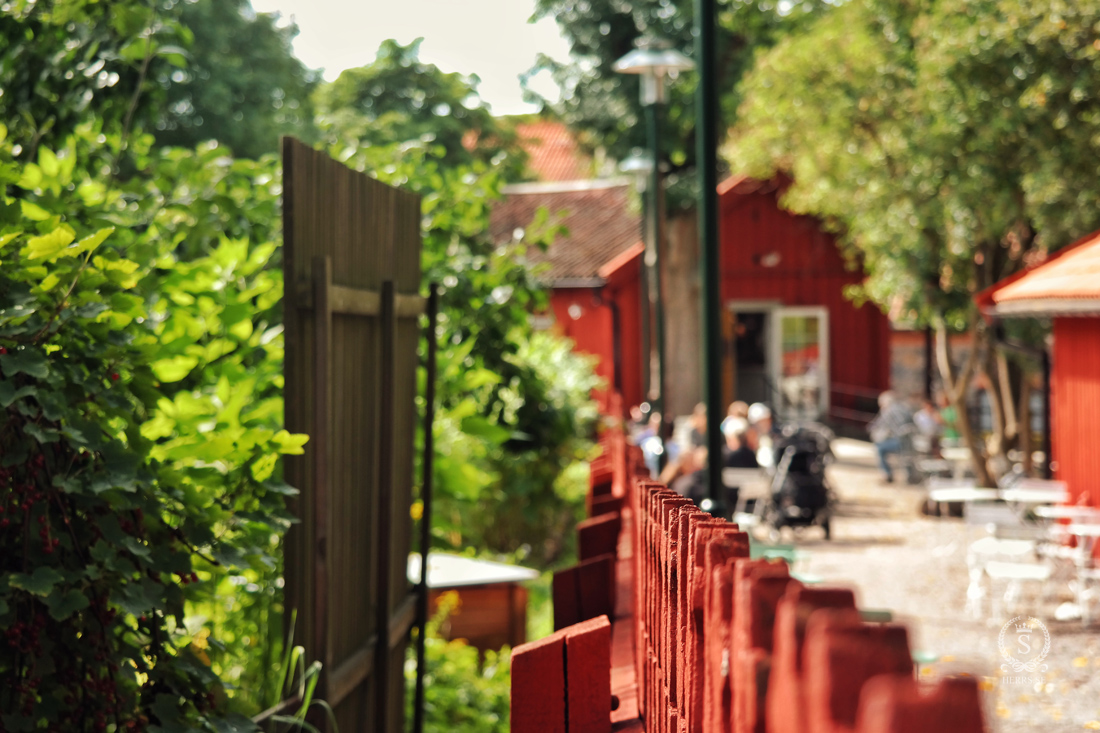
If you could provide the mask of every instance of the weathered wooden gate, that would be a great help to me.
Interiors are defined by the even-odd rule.
[[[287,430],[310,435],[304,454],[285,461],[286,482],[302,490],[292,508],[301,521],[288,536],[286,552],[286,608],[297,612],[296,642],[305,645],[307,659],[324,662],[319,695],[332,705],[340,731],[401,731],[404,725],[404,648],[416,613],[415,599],[405,576],[412,532],[410,506],[413,481],[413,455],[419,315],[425,306],[420,295],[420,202],[417,196],[390,187],[346,167],[291,138],[284,138],[285,416]]]

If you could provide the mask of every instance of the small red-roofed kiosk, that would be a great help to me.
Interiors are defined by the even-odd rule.
[[[1100,230],[1058,251],[1042,263],[1009,277],[974,297],[983,314],[990,318],[1028,317],[1052,320],[1053,344],[1051,355],[1051,424],[1052,464],[1056,478],[1068,484],[1072,502],[1100,506],[1100,318]]]

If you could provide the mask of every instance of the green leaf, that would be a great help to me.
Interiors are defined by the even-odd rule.
[[[297,496],[300,492],[298,489],[283,482],[272,481],[264,483],[264,489],[269,492],[275,493],[286,496]]]
[[[30,238],[27,245],[21,252],[31,260],[40,259],[52,260],[74,240],[75,236],[72,230],[67,227],[62,226],[45,235]]]
[[[56,443],[59,439],[59,435],[58,431],[52,428],[42,427],[32,422],[27,422],[24,427],[25,432],[36,440],[40,444]]]
[[[261,456],[251,463],[250,469],[253,478],[259,481],[264,481],[271,477],[278,463],[279,458],[278,454],[268,453]]]
[[[71,249],[71,254],[80,254],[93,251],[115,231],[115,227],[107,227],[83,238]]]
[[[37,392],[37,388],[33,385],[24,386],[17,389],[13,381],[4,380],[0,380],[0,406],[5,408],[11,405],[13,402],[26,396],[34,396]]]
[[[225,717],[210,721],[218,733],[254,733],[262,729],[250,719],[238,713],[230,713]],[[302,721],[295,721],[296,725]]]
[[[26,200],[21,200],[20,203],[21,212],[24,217],[33,221],[44,221],[49,219],[52,215],[46,210],[34,203]]]
[[[198,364],[198,359],[190,356],[179,355],[168,359],[163,359],[152,363],[150,368],[159,380],[164,383],[170,383],[178,381],[187,376]]]
[[[90,606],[89,601],[85,594],[78,589],[71,589],[60,595],[52,595],[46,600],[50,616],[56,620],[61,621],[69,617],[74,613]]]
[[[21,372],[37,379],[45,379],[49,372],[46,357],[35,349],[27,348],[0,356],[0,369],[6,377],[13,377]]]
[[[292,434],[285,430],[281,430],[273,436],[272,441],[280,446],[280,453],[288,455],[300,455],[304,453],[303,446],[308,442],[309,436],[302,434]]]
[[[133,554],[145,560],[150,559],[150,551],[149,547],[141,542],[136,537],[128,536],[122,541],[122,545]]]
[[[461,427],[462,431],[470,435],[484,438],[495,443],[502,443],[507,440],[511,435],[510,431],[493,423],[479,415],[472,415],[466,417],[461,420]]]
[[[17,588],[39,596],[47,596],[56,584],[64,579],[61,574],[52,568],[44,566],[40,566],[30,575],[22,573],[12,575],[9,581],[11,587]]]
[[[18,231],[12,232],[6,234],[0,235],[0,248],[5,246],[23,233],[22,231]]]

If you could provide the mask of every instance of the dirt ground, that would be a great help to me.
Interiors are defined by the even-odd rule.
[[[829,584],[855,588],[861,607],[893,610],[895,619],[908,625],[912,650],[934,656],[938,660],[921,666],[923,679],[964,672],[978,676],[985,691],[988,729],[1002,733],[1100,729],[1100,623],[1084,629],[1080,620],[1056,621],[1053,613],[1060,602],[1071,600],[1068,585],[1053,581],[1046,589],[1049,597],[1041,600],[1038,583],[1026,583],[1021,601],[1006,610],[1005,616],[1029,615],[1040,619],[1049,631],[1050,649],[1044,661],[1048,669],[1030,682],[1013,681],[1011,672],[1003,671],[998,638],[1007,618],[993,619],[987,606],[979,619],[965,612],[967,582],[966,547],[979,534],[959,519],[927,517],[920,514],[925,492],[920,488],[884,484],[874,464],[871,444],[839,438],[833,446],[839,460],[830,468],[830,481],[840,500],[831,541],[825,541],[819,529],[808,529],[793,538],[801,553],[794,571]]]

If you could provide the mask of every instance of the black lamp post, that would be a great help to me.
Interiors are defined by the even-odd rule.
[[[640,38],[635,42],[636,48],[615,62],[613,68],[616,72],[641,75],[641,103],[646,111],[648,145],[652,160],[651,181],[648,187],[647,248],[644,260],[649,277],[649,290],[653,311],[657,359],[657,377],[650,379],[651,389],[655,387],[657,395],[655,409],[660,410],[664,419],[666,381],[664,323],[660,255],[664,213],[663,188],[661,184],[659,124],[659,107],[667,102],[666,79],[682,71],[694,68],[694,61],[670,47],[667,41],[654,38]]]
[[[651,293],[655,290],[649,280],[653,270],[644,265],[645,261],[643,256],[643,265],[640,269],[639,285],[640,295],[639,301],[641,334],[641,351],[646,361],[642,368],[643,398],[648,401],[650,395],[652,370],[651,324],[653,305]],[[620,162],[619,167],[620,171],[634,177],[636,191],[643,196],[643,220],[649,222],[649,205],[645,203],[648,184],[653,168],[653,159],[639,149],[635,149],[631,156]],[[649,241],[647,232],[645,241]]]
[[[717,90],[715,74],[716,36],[715,0],[694,0],[695,17],[696,57],[699,70],[699,78],[696,93],[697,114],[696,127],[696,154],[700,187],[701,278],[702,282],[701,314],[703,326],[704,360],[704,392],[707,411],[708,493],[716,513],[723,513],[724,495],[721,474],[721,452],[722,438],[718,428],[722,418],[721,387],[719,256],[717,203]]]

